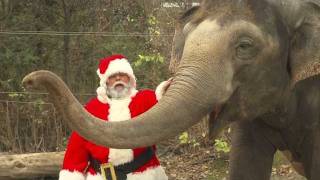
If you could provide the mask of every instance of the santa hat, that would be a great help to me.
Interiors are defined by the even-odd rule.
[[[131,66],[126,57],[120,54],[116,54],[102,59],[100,61],[99,67],[97,71],[97,73],[100,79],[100,85],[97,89],[97,91],[98,99],[103,102],[107,102],[108,98],[106,92],[106,87],[107,87],[106,83],[109,77],[117,73],[125,73],[129,76],[131,85],[131,87],[136,88],[136,78],[133,72],[133,70]]]

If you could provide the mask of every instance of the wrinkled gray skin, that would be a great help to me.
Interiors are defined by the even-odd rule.
[[[24,78],[23,83],[27,88],[36,89],[43,85],[50,93],[53,101],[70,126],[84,137],[98,144],[116,148],[130,148],[150,145],[177,134],[185,130],[207,114],[211,114],[211,132],[214,137],[226,124],[232,123],[232,144],[230,170],[230,180],[265,180],[270,178],[271,167],[274,154],[277,149],[284,150],[291,153],[292,159],[295,163],[297,170],[311,180],[320,179],[320,149],[319,112],[320,96],[319,92],[320,52],[320,5],[319,0],[272,0],[268,1],[260,0],[204,0],[201,5],[188,11],[179,21],[174,39],[172,55],[172,68],[176,72],[172,83],[167,92],[158,104],[140,116],[128,121],[106,123],[92,116],[84,110],[63,82],[55,75],[47,71],[39,71],[31,73]]]
[[[301,174],[312,180],[320,179],[320,131],[319,127],[320,109],[320,78],[319,74],[320,50],[320,1],[249,1],[205,1],[202,6],[193,8],[184,14],[177,25],[172,54],[171,70],[175,71],[184,66],[191,66],[192,61],[197,61],[207,68],[212,68],[209,76],[218,79],[214,84],[223,84],[224,90],[228,90],[227,86],[232,87],[232,92],[219,108],[213,105],[212,109],[219,109],[210,114],[210,133],[213,138],[222,128],[232,122],[232,147],[230,159],[230,180],[263,180],[270,179],[273,157],[276,150],[282,150],[292,162],[296,170]],[[225,79],[231,74],[231,79]],[[186,59],[191,61],[186,64]]]

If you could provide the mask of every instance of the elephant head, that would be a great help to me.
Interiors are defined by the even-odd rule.
[[[320,72],[320,34],[320,10],[319,1],[261,0],[205,0],[201,4],[185,13],[179,21],[173,43],[172,64],[176,72],[172,83],[164,97],[153,107],[147,112],[129,121],[105,123],[86,112],[61,80],[55,75],[47,71],[40,71],[31,73],[24,78],[23,82],[26,87],[35,88],[45,85],[59,111],[68,122],[71,127],[87,139],[101,145],[117,148],[130,148],[151,145],[185,130],[197,122],[202,117],[211,112],[214,106],[221,110],[215,114],[218,123],[224,124],[233,120],[244,121],[249,121],[262,114],[266,113],[283,98],[283,94],[295,84]]]
[[[193,61],[198,61],[209,68],[215,68],[210,70],[210,77],[219,79],[225,88],[232,87],[232,92],[227,101],[217,106],[212,107],[213,111],[210,115],[209,128],[210,136],[215,137],[223,127],[235,120],[250,120],[267,112],[284,98],[286,93],[299,82],[312,76],[318,75],[320,71],[320,22],[320,1],[311,1],[269,0],[265,1],[239,0],[222,1],[207,0],[202,2],[201,7],[193,7],[178,20],[173,41],[170,69],[173,73],[186,65],[191,65]],[[230,76],[229,81],[225,81],[225,78]]]

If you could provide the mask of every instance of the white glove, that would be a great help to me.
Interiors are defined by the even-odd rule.
[[[160,83],[157,87],[155,92],[157,100],[160,100],[167,90],[171,84],[171,83],[173,79],[174,78],[170,78],[166,81],[164,81]]]

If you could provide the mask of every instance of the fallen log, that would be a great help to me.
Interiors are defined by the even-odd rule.
[[[26,154],[4,155],[0,155],[0,180],[8,180],[29,179],[41,177],[58,177],[59,171],[62,164],[63,158],[64,156],[64,152],[51,152],[47,153],[38,153]]]

